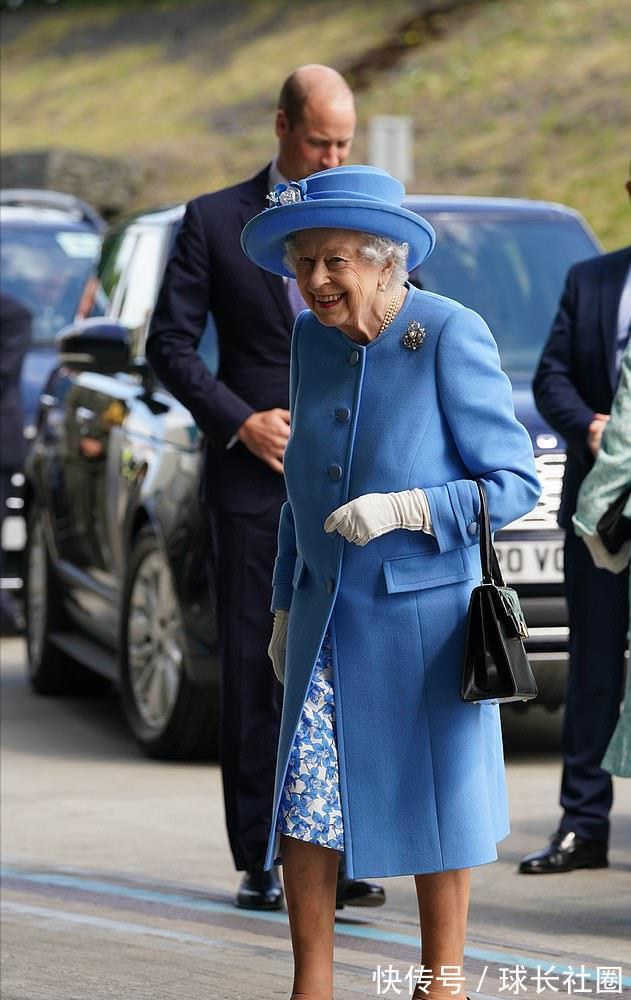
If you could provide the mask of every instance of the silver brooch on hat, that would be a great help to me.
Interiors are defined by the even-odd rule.
[[[414,320],[409,323],[401,340],[402,344],[405,348],[416,351],[422,344],[426,335],[426,329]]]
[[[276,185],[269,193],[266,197],[270,207],[274,207],[285,206],[298,203],[307,200],[307,187],[305,181],[293,181],[288,184],[281,183]]]

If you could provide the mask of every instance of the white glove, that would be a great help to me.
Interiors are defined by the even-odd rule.
[[[272,662],[275,675],[281,684],[284,684],[286,647],[287,643],[287,633],[289,613],[287,610],[280,609],[275,612],[272,636],[268,648],[268,654]]]
[[[324,529],[328,534],[337,530],[347,541],[363,546],[372,540],[394,529],[420,530],[433,535],[430,510],[424,491],[420,488],[400,492],[388,493],[373,493],[362,496],[336,509],[325,521]]]

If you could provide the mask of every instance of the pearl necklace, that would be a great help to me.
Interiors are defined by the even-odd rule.
[[[377,335],[381,335],[390,324],[391,324],[397,313],[400,305],[403,292],[403,286],[399,285],[394,295],[390,301],[386,310],[383,321]]]

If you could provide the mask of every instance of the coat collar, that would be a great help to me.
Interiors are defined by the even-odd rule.
[[[251,219],[254,215],[263,210],[266,206],[266,196],[268,192],[268,175],[271,164],[267,164],[262,170],[249,180],[240,185],[239,193],[240,216],[243,220],[244,224]]]
[[[268,180],[270,164],[267,164],[260,172],[241,186],[239,202],[239,217],[242,227],[267,206],[266,197],[269,191],[269,184]],[[293,326],[293,315],[284,283],[282,277],[259,268],[261,275],[269,287],[277,302],[282,315],[291,330]]]
[[[603,270],[599,293],[600,321],[600,328],[607,368],[612,389],[615,393],[617,382],[617,375],[615,367],[618,309],[623,286],[631,260],[631,246],[616,255]]]

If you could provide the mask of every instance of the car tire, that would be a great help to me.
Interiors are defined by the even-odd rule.
[[[27,665],[29,681],[35,692],[42,695],[100,694],[110,689],[111,682],[80,664],[66,652],[57,647],[52,639],[54,633],[68,630],[69,624],[62,600],[63,589],[52,568],[46,540],[43,515],[40,507],[34,504],[27,515],[27,536],[24,557],[24,598],[26,622],[25,633],[27,648]]]
[[[121,626],[121,694],[127,720],[139,744],[149,757],[160,759],[207,759],[216,752],[217,726],[216,704],[209,688],[192,682],[187,669],[188,650],[180,607],[167,554],[153,530],[145,526],[137,536],[133,546],[124,592]]]

